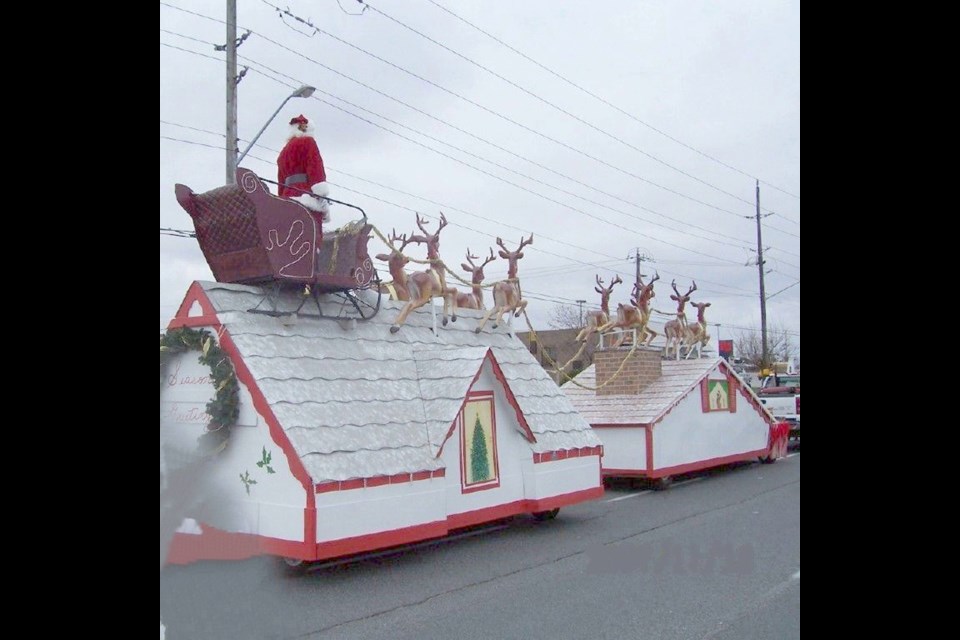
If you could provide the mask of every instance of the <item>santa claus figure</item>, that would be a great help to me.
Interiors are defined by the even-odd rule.
[[[280,153],[277,160],[278,168],[279,195],[298,201],[313,212],[318,225],[322,222],[329,222],[329,203],[326,199],[314,197],[311,193],[320,196],[327,196],[329,192],[322,158],[313,135],[313,128],[302,114],[290,120],[290,132],[288,141]]]

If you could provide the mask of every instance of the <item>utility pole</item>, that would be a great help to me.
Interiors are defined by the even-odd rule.
[[[633,256],[628,255],[627,260],[633,259],[635,262],[635,281],[638,288],[641,284],[641,262],[646,261],[652,261],[651,257],[645,254],[641,254],[639,247],[635,248]]]
[[[762,350],[762,368],[769,366],[768,357],[767,324],[766,315],[766,298],[765,293],[764,270],[763,249],[761,231],[761,219],[759,179],[756,182],[756,208],[757,242],[758,260],[761,314]]]
[[[582,308],[586,300],[576,300],[579,306],[579,328],[583,328],[584,325]]]
[[[237,152],[237,59],[236,50],[237,46],[236,27],[236,0],[227,0],[226,15],[226,146],[226,184],[234,184],[236,180]]]

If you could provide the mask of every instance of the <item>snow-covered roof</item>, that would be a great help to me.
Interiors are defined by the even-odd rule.
[[[585,420],[518,339],[507,334],[504,325],[493,331],[489,323],[482,334],[474,334],[479,312],[460,309],[458,322],[441,327],[435,338],[429,306],[413,312],[399,332],[391,335],[389,328],[404,303],[382,300],[380,312],[370,320],[356,322],[303,318],[288,326],[276,317],[246,312],[264,301],[261,288],[210,282],[198,282],[230,335],[245,364],[314,482],[320,482],[433,470],[443,466],[436,456],[488,352],[492,354],[536,442],[530,443],[532,453],[600,445],[600,441]],[[337,317],[342,302],[332,296],[324,296],[323,314]],[[316,313],[316,306],[309,300],[302,313]],[[292,297],[280,301],[290,305]]]
[[[699,382],[724,361],[717,357],[685,360],[662,360],[662,376],[642,390],[639,395],[597,395],[595,391],[577,386],[571,381],[562,387],[572,404],[591,425],[620,424],[652,424],[660,420],[664,415],[690,392],[696,389]],[[576,376],[575,381],[587,387],[596,387],[595,365],[592,365]]]

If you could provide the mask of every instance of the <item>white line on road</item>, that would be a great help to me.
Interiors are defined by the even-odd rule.
[[[792,457],[800,455],[798,452],[794,452],[796,453],[792,453],[785,456],[787,458],[792,458]]]
[[[650,490],[645,490],[639,492],[613,498],[603,501],[606,503],[610,503],[637,497],[648,494],[653,492]]]
[[[791,579],[794,580],[799,580],[800,578],[800,570],[799,570],[791,576]]]
[[[675,487],[684,485],[703,480],[705,478],[701,477],[696,477],[690,479],[678,482],[676,482],[672,485]]]

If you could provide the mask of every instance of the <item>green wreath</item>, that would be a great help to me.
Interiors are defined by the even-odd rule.
[[[216,392],[215,398],[206,405],[206,411],[211,419],[199,441],[201,451],[207,454],[219,452],[224,448],[229,437],[229,427],[236,423],[239,413],[239,385],[232,363],[227,355],[207,331],[183,327],[169,331],[160,338],[160,379],[161,389],[165,381],[167,366],[173,357],[187,351],[198,351],[202,353],[197,361],[209,367]]]

